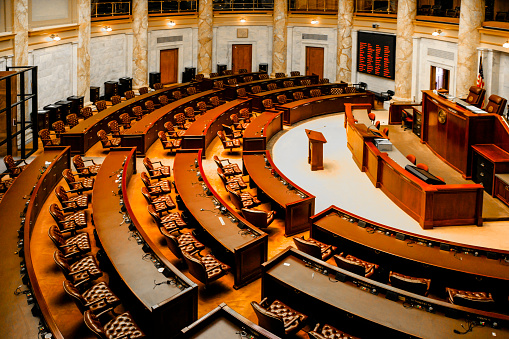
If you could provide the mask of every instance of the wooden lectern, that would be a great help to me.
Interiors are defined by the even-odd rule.
[[[320,132],[305,129],[305,131],[309,141],[308,148],[308,161],[311,165],[311,170],[313,171],[320,170],[324,170],[323,163],[323,144],[327,142],[322,133]]]

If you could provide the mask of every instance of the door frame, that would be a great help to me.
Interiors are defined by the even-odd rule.
[[[427,84],[426,87],[429,87],[431,76],[431,66],[442,68],[449,71],[449,94],[456,95],[456,67],[446,64],[438,62],[432,61],[427,60],[424,64],[425,70],[425,74],[422,74],[421,77],[426,80]],[[417,85],[422,87],[424,83],[423,79],[422,82]],[[420,100],[422,98],[422,94],[421,96]]]
[[[328,58],[330,45],[328,44],[314,43],[306,43],[301,43],[301,52],[300,63],[301,67],[296,70],[301,72],[301,74],[306,74],[306,47],[312,47],[323,48],[324,52],[323,73],[323,77],[330,79],[333,83],[336,78],[336,65],[334,65],[334,73],[330,74],[329,62]],[[296,69],[292,69],[292,71],[294,70]]]
[[[156,59],[155,72],[159,72],[160,70],[160,54],[162,50],[173,49],[178,49],[178,66],[177,75],[178,83],[182,83],[182,73],[184,70],[184,61],[183,57],[184,45],[183,43],[170,43],[166,44],[158,44],[154,51],[156,52]]]
[[[252,69],[254,68],[256,71],[258,66],[257,45],[257,41],[248,39],[244,40],[237,39],[235,40],[231,40],[227,41],[227,60],[226,64],[228,65],[228,69],[232,69],[232,55],[233,45],[240,44],[251,44],[252,46],[252,56],[251,60],[252,64]],[[252,72],[252,70],[248,70],[248,72]]]

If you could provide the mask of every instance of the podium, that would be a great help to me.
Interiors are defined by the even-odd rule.
[[[323,164],[323,144],[327,142],[322,133],[320,132],[305,129],[305,131],[309,141],[308,148],[308,161],[311,165],[311,171],[322,170],[324,169]]]

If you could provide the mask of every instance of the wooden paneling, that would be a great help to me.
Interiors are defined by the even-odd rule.
[[[318,47],[306,47],[306,75],[317,74],[319,78],[323,78],[324,64],[324,48]]]
[[[172,83],[178,83],[178,49],[176,48],[174,49],[168,49],[160,51],[160,65],[161,81],[163,84]]]
[[[252,69],[252,44],[232,44],[232,69],[234,73],[238,73],[238,69],[247,69],[249,73]]]

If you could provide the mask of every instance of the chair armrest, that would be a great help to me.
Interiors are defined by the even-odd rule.
[[[71,211],[71,212],[77,207],[75,206],[76,207],[68,206],[62,206],[62,210],[63,212],[67,212]]]
[[[263,307],[265,308],[268,307],[267,302],[268,304],[268,299],[266,296],[259,304]]]
[[[95,165],[96,165],[93,159],[90,159],[86,160],[82,160],[85,162],[89,162],[90,161]]]
[[[152,163],[158,163],[162,166],[160,167],[164,166],[161,161],[155,161]]]

